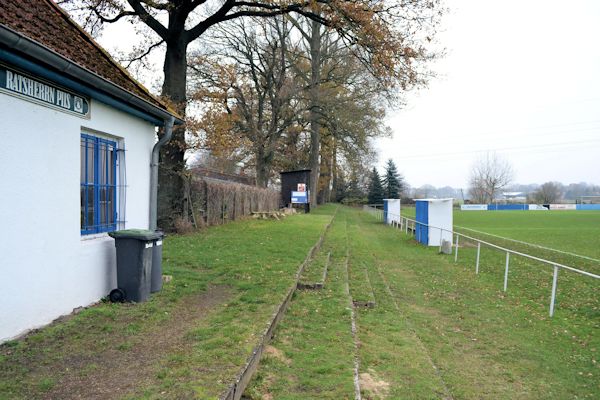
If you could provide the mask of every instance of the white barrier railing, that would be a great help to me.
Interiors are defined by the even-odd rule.
[[[407,234],[417,235],[417,226],[436,229],[440,231],[440,241],[439,250],[441,253],[442,247],[442,232],[450,232],[456,240],[451,244],[454,248],[454,261],[458,262],[459,237],[477,242],[477,247],[475,271],[478,275],[480,258],[481,244],[500,251],[506,252],[505,270],[504,275],[503,290],[507,292],[510,260],[510,254],[522,257],[549,265],[553,267],[553,279],[549,312],[551,318],[554,313],[559,270],[563,269],[596,279],[600,279],[600,275],[595,274],[559,263],[507,248],[476,238],[450,230],[425,224],[409,218],[392,214],[399,222],[393,222],[389,225],[399,229]],[[362,209],[373,215],[379,220],[383,221],[384,217],[384,211],[376,207],[379,205],[365,205]],[[419,229],[419,235],[426,230]]]
[[[383,210],[377,207],[383,207],[383,205],[377,204],[379,205],[373,204],[371,205],[363,205],[363,211],[365,211],[369,213],[374,216],[378,220],[383,221],[384,215]]]

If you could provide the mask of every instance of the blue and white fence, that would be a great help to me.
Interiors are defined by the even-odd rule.
[[[543,204],[545,205],[537,204],[461,204],[461,211],[496,211],[511,210],[528,211],[551,210],[600,210],[600,204]]]
[[[399,223],[390,225],[399,229],[407,234],[415,235],[415,238],[420,241],[416,234],[425,230],[416,228],[420,225],[439,230],[441,239],[442,231],[451,232],[455,239],[451,246],[454,247],[454,261],[458,263],[459,239],[468,240],[477,243],[477,249],[475,267],[475,273],[479,274],[481,247],[484,246],[506,253],[505,268],[503,287],[503,291],[507,291],[508,286],[509,270],[511,255],[523,257],[527,259],[537,261],[550,266],[553,268],[553,275],[551,295],[549,310],[550,318],[554,315],[556,295],[557,290],[559,270],[569,271],[595,279],[600,279],[600,275],[595,274],[556,262],[504,247],[476,238],[460,233],[441,228],[428,225],[407,217],[399,216]],[[373,215],[379,220],[383,220],[383,212],[374,205],[364,205],[363,210]],[[440,239],[439,251],[442,252],[442,240]]]

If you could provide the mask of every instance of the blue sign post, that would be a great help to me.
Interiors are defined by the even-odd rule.
[[[305,192],[293,191],[291,193],[291,203],[300,204],[307,204],[308,202],[308,195],[307,197],[308,192],[304,191]]]

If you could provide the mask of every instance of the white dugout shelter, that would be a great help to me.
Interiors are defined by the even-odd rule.
[[[393,222],[400,224],[401,201],[400,199],[383,199],[384,205],[384,223],[390,226]]]
[[[415,199],[416,205],[416,239],[421,243],[430,246],[440,246],[440,240],[444,240],[452,242],[453,216],[452,210],[453,198],[445,198],[443,199]]]

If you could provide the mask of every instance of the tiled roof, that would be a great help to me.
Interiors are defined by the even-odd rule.
[[[103,49],[61,9],[51,0],[0,0],[0,23],[22,35],[54,51],[74,63],[150,103],[163,109],[168,110],[167,106],[152,95],[138,82],[129,75],[126,70],[110,57],[107,52]]]

